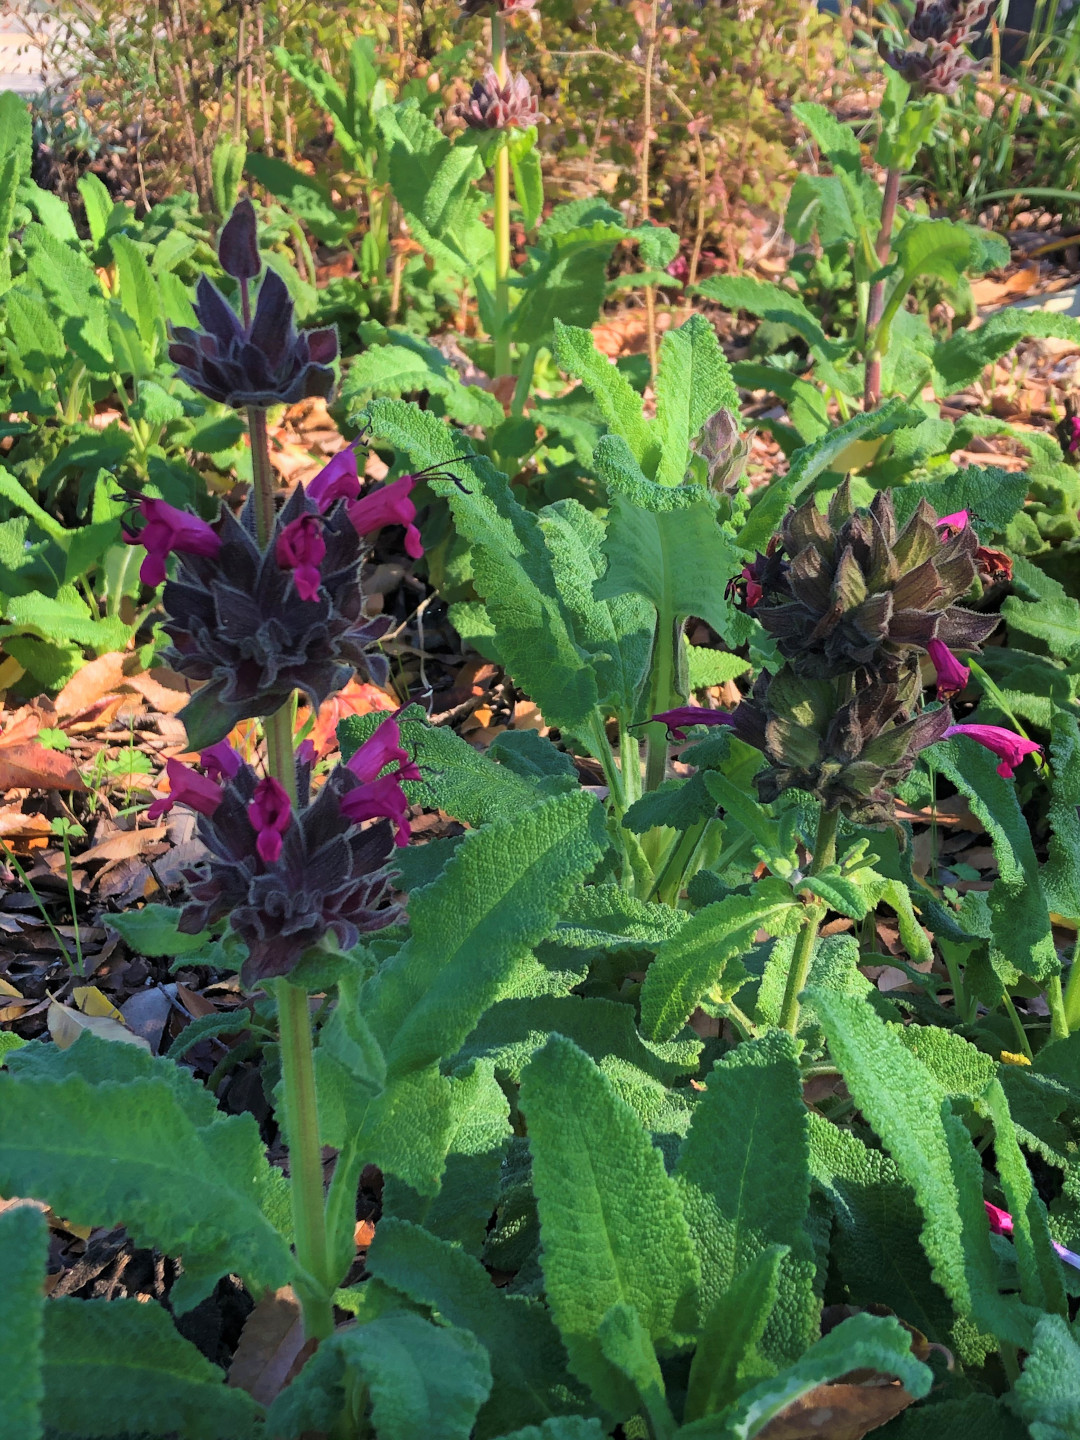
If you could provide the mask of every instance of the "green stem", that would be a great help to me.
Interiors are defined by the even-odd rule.
[[[334,1330],[327,1245],[321,1155],[311,1025],[306,992],[281,979],[277,987],[286,1135],[289,1151],[295,1253],[303,1280],[298,1283],[306,1338],[324,1339]],[[251,445],[257,537],[263,548],[272,540],[275,518],[274,480],[270,462],[265,410],[249,407],[248,416]],[[269,773],[283,785],[295,806],[297,799],[292,733],[292,703],[288,701],[264,721]]]
[[[68,894],[77,955],[78,971],[80,976],[85,975],[84,961],[82,952],[79,922],[77,911],[71,857],[69,836],[66,832],[63,836],[63,845]]]
[[[1075,945],[1070,969],[1064,993],[1064,1011],[1070,1032],[1080,1029],[1080,930],[1078,930],[1077,940]]]
[[[885,280],[877,280],[871,288],[867,305],[866,330],[867,355],[864,389],[864,411],[874,410],[880,399],[882,354],[888,326],[883,323]],[[880,224],[876,245],[878,267],[884,267],[888,261],[902,172],[892,167],[887,173]]]
[[[1006,990],[1004,997],[1004,1006],[1013,1026],[1021,1051],[1030,1062],[1034,1060],[1033,1054],[1028,1037],[1024,1029],[1012,998]]]
[[[819,902],[807,906],[806,918],[797,938],[787,979],[780,1017],[780,1026],[794,1036],[797,1032],[800,1012],[799,997],[806,984],[810,970],[819,927],[826,910]],[[839,811],[823,809],[819,815],[816,839],[809,874],[815,875],[828,865],[834,862]]]
[[[495,366],[495,378],[512,375],[511,348],[509,328],[511,252],[510,227],[510,179],[511,173],[509,148],[505,134],[496,153],[493,181],[494,201],[495,277]],[[492,64],[501,87],[506,84],[508,76],[504,19],[496,13],[492,18]]]
[[[1051,977],[1047,987],[1047,999],[1050,1011],[1051,1029],[1051,1040],[1067,1039],[1070,1033],[1070,1028],[1066,1013],[1060,974]]]
[[[285,1131],[288,1144],[294,1238],[298,1266],[310,1284],[298,1283],[306,1338],[325,1339],[334,1331],[325,1223],[322,1163],[318,1135],[318,1118],[311,1028],[307,993],[282,979],[277,984],[280,1043],[284,1088]]]

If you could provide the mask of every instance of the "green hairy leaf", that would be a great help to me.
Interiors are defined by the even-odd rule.
[[[786,1246],[772,1245],[762,1250],[717,1297],[704,1322],[691,1366],[684,1419],[689,1422],[723,1409],[760,1376],[768,1373],[770,1367],[757,1350],[779,1294],[782,1261],[790,1254]]]
[[[780,1263],[779,1301],[767,1328],[763,1348],[771,1360],[783,1364],[798,1357],[817,1332],[820,1304],[813,1291],[814,1252],[805,1228],[810,1192],[807,1114],[802,1099],[794,1043],[786,1032],[776,1031],[737,1047],[713,1067],[679,1157],[676,1180],[701,1264],[703,1295],[720,1296],[773,1245],[785,1246],[788,1253]]]
[[[556,796],[512,819],[487,826],[465,838],[437,882],[413,894],[410,905],[411,937],[398,955],[364,986],[362,1007],[386,1056],[388,1075],[404,1075],[454,1054],[511,977],[515,967],[552,928],[570,896],[601,858],[604,843],[603,811],[593,796],[579,792]]]
[[[707,906],[695,914],[675,937],[662,943],[643,983],[641,997],[642,1031],[649,1040],[673,1039],[703,998],[715,987],[731,995],[745,973],[737,967],[734,984],[726,970],[739,956],[748,953],[760,928],[779,935],[796,929],[803,915],[788,885],[770,877],[758,884],[751,896],[734,895]]]
[[[430,480],[431,488],[450,502],[459,531],[472,543],[475,582],[498,632],[500,653],[520,684],[535,697],[549,723],[578,735],[589,723],[598,700],[596,681],[575,640],[572,621],[557,592],[551,559],[535,516],[516,503],[504,478],[487,463],[470,466],[469,495],[464,494],[450,481]],[[374,432],[411,456],[421,466],[450,462],[459,454],[453,433],[434,416],[399,402],[385,400],[373,402],[369,413]]]
[[[591,334],[588,330],[562,324],[557,321],[554,329],[556,358],[561,368],[583,383],[592,394],[598,409],[613,433],[625,441],[638,464],[646,474],[653,474],[658,456],[655,437],[643,414],[641,398],[618,368],[597,350]]]
[[[745,276],[712,276],[695,286],[695,292],[733,311],[745,311],[766,320],[787,325],[804,339],[816,357],[830,360],[839,359],[847,353],[848,345],[827,339],[820,323],[798,295],[774,283],[761,281]]]
[[[179,1433],[187,1440],[242,1440],[255,1435],[258,1409],[246,1391],[224,1385],[222,1372],[176,1332],[168,1312],[158,1304],[126,1299],[112,1301],[56,1298],[45,1307],[43,1416],[50,1434],[69,1435],[77,1440],[134,1434],[168,1437]]]
[[[704,501],[686,508],[663,510],[646,509],[621,494],[614,496],[603,548],[608,560],[608,568],[592,589],[596,600],[609,600],[631,592],[643,596],[657,610],[657,623],[666,630],[692,614],[704,619],[723,635],[729,630],[733,614],[724,593],[728,579],[739,571],[739,559],[727,536],[719,527],[711,507]]]
[[[297,1379],[281,1391],[268,1413],[267,1434],[287,1440],[309,1431],[329,1431],[344,1410],[347,1378],[353,1395],[364,1386],[370,1399],[373,1427],[380,1440],[413,1440],[422,1435],[438,1440],[468,1440],[477,1412],[491,1390],[491,1374],[484,1349],[470,1333],[447,1325],[433,1325],[414,1313],[390,1310],[359,1326],[339,1330],[322,1342]]]
[[[0,1292],[0,1343],[5,1363],[4,1397],[0,1412],[0,1440],[38,1440],[41,1434],[42,1378],[42,1346],[45,1300],[44,1280],[48,1253],[48,1226],[40,1209],[28,1204],[18,1204],[0,1212],[0,1272],[4,1276]]]
[[[705,316],[694,316],[682,326],[665,334],[661,344],[656,386],[656,425],[660,433],[660,459],[654,478],[658,483],[673,486],[683,483],[689,459],[689,445],[712,415],[723,407],[739,414],[739,399],[726,358],[719,345],[714,328]]]
[[[610,1083],[587,1056],[569,1041],[554,1035],[531,1062],[522,1079],[520,1102],[527,1121],[542,1239],[542,1265],[548,1302],[570,1357],[571,1370],[589,1385],[600,1404],[614,1413],[630,1414],[635,1404],[634,1390],[604,1355],[597,1331],[611,1307],[624,1304],[636,1311],[649,1337],[661,1347],[677,1344],[693,1329],[698,1267],[674,1182],[666,1175],[661,1153],[653,1146],[633,1111],[615,1096]]]
[[[585,1408],[584,1398],[565,1370],[566,1357],[548,1310],[541,1303],[495,1288],[487,1271],[478,1261],[425,1230],[392,1217],[380,1221],[367,1263],[372,1274],[417,1304],[427,1306],[444,1321],[473,1333],[488,1352],[495,1386],[478,1419],[477,1440],[484,1440],[506,1426],[523,1422],[539,1425],[550,1417]]]
[[[921,1238],[936,1280],[961,1314],[999,1337],[1023,1346],[1030,1341],[1030,1313],[1016,1298],[999,1294],[999,1280],[982,1199],[981,1165],[962,1121],[954,1114],[945,1093],[922,1064],[861,1000],[817,990],[809,994],[851,1095],[882,1140],[914,1194],[925,1219]]]
[[[992,961],[1005,967],[1005,974],[1017,970],[1041,982],[1060,970],[1037,861],[1028,825],[1021,811],[1014,781],[999,777],[994,756],[971,740],[961,736],[933,747],[933,764],[968,800],[969,805],[990,836],[999,870],[989,896],[992,930]]]
[[[1066,1321],[1058,1315],[1047,1315],[1037,1322],[1034,1341],[1014,1391],[1018,1410],[1029,1428],[1031,1440],[1073,1440],[1080,1431],[1080,1349]]]
[[[263,1213],[262,1199],[269,1191],[269,1172],[257,1126],[251,1115],[227,1116],[218,1111],[211,1092],[171,1062],[84,1036],[70,1050],[46,1056],[53,1048],[40,1043],[8,1056],[8,1068],[0,1074],[0,1193],[38,1196],[76,1224],[125,1225],[137,1245],[154,1246],[184,1260],[184,1273],[171,1294],[174,1308],[185,1310],[204,1298],[220,1275],[236,1271],[256,1291],[286,1283],[292,1266],[285,1242]]]

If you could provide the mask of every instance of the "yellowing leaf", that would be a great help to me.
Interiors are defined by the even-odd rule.
[[[97,986],[78,986],[73,988],[72,994],[79,1011],[88,1016],[108,1017],[124,1024],[123,1016],[119,1010]]]
[[[49,1008],[47,1018],[49,1031],[56,1045],[61,1049],[70,1048],[84,1031],[89,1031],[104,1040],[120,1042],[135,1045],[150,1052],[151,1048],[147,1041],[135,1035],[120,1022],[107,1015],[89,1015],[53,1002]]]

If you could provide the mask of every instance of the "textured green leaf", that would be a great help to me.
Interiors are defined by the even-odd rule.
[[[635,1114],[615,1096],[610,1083],[587,1056],[569,1041],[554,1035],[531,1062],[522,1080],[520,1104],[526,1116],[533,1163],[533,1185],[540,1214],[543,1271],[548,1302],[569,1354],[571,1370],[589,1385],[600,1403],[616,1414],[634,1408],[634,1394],[618,1371],[603,1357],[597,1331],[611,1306],[624,1303],[636,1310],[651,1339],[660,1346],[676,1344],[693,1328],[698,1267],[674,1183],[666,1174],[661,1153],[651,1143]]]
[[[832,1056],[840,1067],[852,1097],[885,1144],[914,1193],[925,1220],[921,1238],[935,1278],[960,1313],[997,1336],[1023,1346],[1030,1340],[1030,1312],[1013,1297],[999,1294],[999,1279],[983,1205],[981,1166],[965,1126],[952,1111],[944,1091],[926,1069],[861,1000],[817,990],[809,994],[828,1037]]]
[[[529,231],[535,227],[542,213],[544,197],[543,176],[536,144],[537,138],[536,126],[525,131],[509,131],[508,140],[516,199],[522,211],[522,218],[525,229]]]
[[[182,1435],[185,1440],[245,1440],[256,1433],[257,1405],[243,1389],[227,1387],[221,1370],[178,1334],[166,1309],[154,1303],[143,1304],[133,1299],[110,1300],[52,1299],[45,1308],[43,1415],[50,1434],[69,1435],[84,1440],[95,1437],[141,1435],[164,1436]]]
[[[4,1357],[4,1397],[0,1412],[0,1440],[38,1440],[41,1435],[42,1371],[42,1345],[45,1293],[44,1282],[49,1240],[46,1219],[38,1208],[26,1204],[13,1206],[0,1213],[0,1273],[4,1278],[0,1290],[0,1352]]]
[[[671,1040],[713,986],[725,987],[725,968],[740,956],[749,953],[761,928],[778,935],[794,929],[801,922],[802,910],[786,884],[768,877],[748,896],[732,895],[698,911],[677,935],[663,943],[647,973],[641,992],[642,1031],[649,1040]]]
[[[484,1440],[505,1426],[523,1422],[539,1424],[547,1418],[583,1408],[584,1401],[566,1372],[566,1357],[548,1310],[538,1302],[496,1288],[480,1262],[418,1227],[389,1217],[379,1222],[367,1261],[371,1273],[415,1303],[429,1306],[438,1318],[472,1333],[488,1351],[494,1382],[493,1393],[479,1416],[477,1435]]]
[[[1068,1316],[1068,1305],[1062,1279],[1062,1266],[1053,1248],[1045,1206],[1035,1190],[1029,1170],[1018,1143],[1006,1094],[999,1081],[993,1080],[979,1108],[989,1115],[994,1127],[994,1146],[995,1162],[1005,1195],[1006,1206],[1013,1217],[1013,1241],[1016,1252],[1021,1296],[1031,1306]]]
[[[1080,919],[1080,780],[1080,728],[1072,711],[1055,709],[1052,720],[1050,755],[1052,777],[1049,807],[1049,818],[1052,832],[1048,844],[1048,859],[1042,871],[1043,886],[1049,909],[1072,919]]]
[[[163,338],[165,317],[156,284],[142,249],[128,236],[116,233],[110,243],[120,285],[119,298],[125,312],[135,323],[144,345],[153,350],[159,338]]]
[[[649,1421],[650,1433],[659,1440],[671,1440],[677,1427],[667,1404],[663,1374],[653,1345],[636,1309],[622,1301],[611,1307],[602,1319],[597,1333],[604,1358],[630,1382]]]
[[[511,317],[514,338],[523,345],[551,345],[559,324],[578,326],[587,334],[600,315],[607,288],[607,270],[616,245],[635,233],[626,229],[622,216],[603,201],[583,200],[558,207],[540,228],[536,246],[530,251],[529,262],[514,287],[520,297]],[[635,283],[637,276],[630,276],[627,283]],[[576,213],[581,223],[572,223]]]
[[[468,495],[450,481],[429,480],[430,487],[450,503],[458,529],[473,546],[474,580],[495,625],[501,655],[517,681],[537,701],[548,723],[576,734],[589,725],[598,699],[595,679],[574,639],[570,615],[558,595],[549,554],[536,517],[518,504],[504,478],[486,462],[469,466]],[[401,402],[383,400],[372,403],[370,415],[373,432],[407,454],[421,466],[450,462],[461,453],[454,433],[434,416]]]
[[[625,441],[634,457],[645,473],[651,477],[658,459],[656,440],[643,414],[641,398],[620,370],[597,350],[590,331],[557,322],[555,326],[555,354],[559,366],[584,384],[592,394],[597,407],[611,430]]]
[[[663,1045],[650,1045],[638,1035],[632,1006],[598,997],[546,995],[502,1000],[485,1015],[465,1045],[464,1055],[485,1055],[515,1084],[534,1053],[544,1045],[553,1032],[573,1041],[598,1064],[607,1055],[614,1055],[666,1084],[696,1070],[702,1044],[694,1038]]]
[[[1047,1315],[1037,1322],[1034,1342],[1026,1359],[1023,1372],[1013,1388],[1016,1404],[1029,1429],[1031,1440],[1075,1440],[1080,1433],[1080,1349],[1066,1321],[1058,1315]]]
[[[947,219],[925,220],[911,217],[893,241],[893,252],[900,262],[901,274],[897,283],[906,289],[919,275],[932,274],[940,277],[950,284],[956,285],[978,255],[977,243],[966,227]],[[1007,253],[1002,263],[1009,263]]]
[[[940,516],[965,509],[969,510],[978,533],[1003,534],[1016,513],[1023,507],[1029,485],[1028,477],[1023,473],[1011,473],[994,466],[978,466],[965,467],[940,481],[913,481],[892,491],[899,524],[904,525],[924,498]]]
[[[969,805],[990,836],[998,866],[998,876],[991,889],[989,899],[992,929],[991,961],[1008,975],[1014,969],[1041,982],[1060,970],[1051,930],[1049,916],[1029,827],[1019,805],[1015,782],[997,775],[997,758],[970,738],[960,736],[932,747],[933,764],[968,800]]]
[[[314,235],[323,243],[335,246],[341,246],[356,227],[356,217],[353,211],[338,212],[326,188],[314,177],[301,172],[281,159],[256,152],[247,154],[244,169],[308,226]]]
[[[1045,644],[1051,654],[1070,662],[1080,655],[1080,603],[1070,595],[1040,600],[1037,604],[1023,601],[1014,596],[1008,596],[1002,607],[1002,613],[1011,629],[1035,638]]]
[[[528,1426],[503,1435],[498,1440],[602,1440],[606,1432],[598,1419],[573,1416],[551,1418],[538,1426]]]
[[[691,1365],[684,1419],[689,1422],[722,1409],[771,1367],[759,1357],[758,1347],[778,1297],[782,1263],[789,1252],[786,1246],[773,1245],[761,1251],[716,1298],[704,1322]]]
[[[810,1165],[814,1184],[827,1197],[834,1219],[830,1260],[838,1270],[853,1305],[883,1304],[937,1343],[950,1344],[953,1310],[944,1294],[932,1280],[929,1264],[919,1241],[921,1217],[911,1188],[902,1180],[894,1162],[880,1149],[870,1148],[854,1135],[810,1112]]]
[[[594,674],[601,704],[632,718],[639,718],[634,701],[643,689],[652,648],[654,623],[648,600],[632,592],[604,599],[596,599],[596,582],[604,573],[607,563],[604,556],[605,524],[596,514],[570,498],[548,506],[540,512],[540,526],[549,552],[552,575],[559,595],[570,616],[574,639],[586,654]]]
[[[370,1394],[374,1427],[381,1440],[414,1440],[421,1435],[433,1440],[469,1440],[478,1411],[491,1391],[491,1371],[486,1351],[468,1331],[446,1326],[431,1326],[415,1315],[397,1312],[342,1334],[342,1349],[348,1366],[367,1386]]]
[[[139,910],[129,910],[109,916],[109,924],[136,953],[151,957],[165,956],[174,957],[197,951],[205,946],[209,937],[207,931],[193,935],[179,932],[178,922],[181,912],[179,908],[158,904],[150,904]]]
[[[725,594],[728,581],[739,570],[739,559],[727,535],[721,530],[710,506],[703,501],[686,508],[663,511],[647,510],[620,493],[613,499],[603,550],[609,561],[605,574],[593,587],[596,600],[609,600],[631,592],[645,597],[657,612],[659,625],[672,625],[694,614],[725,635],[731,626],[732,612]]]
[[[437,1196],[423,1197],[388,1175],[383,1193],[383,1214],[425,1226],[428,1231],[477,1255],[482,1251],[488,1226],[497,1204],[502,1163],[510,1135],[509,1106],[490,1061],[479,1060],[450,1080],[451,1125],[447,1138],[446,1168]]]
[[[510,820],[489,825],[465,838],[437,882],[413,894],[410,904],[411,938],[398,955],[364,987],[363,1009],[387,1057],[388,1075],[403,1074],[454,1054],[511,977],[514,967],[552,928],[570,896],[601,858],[604,841],[603,810],[593,796],[579,792],[556,796]]]
[[[426,391],[440,397],[449,418],[462,425],[482,425],[492,429],[504,420],[502,407],[493,396],[475,386],[466,386],[455,367],[434,347],[403,331],[387,331],[387,344],[373,344],[351,360],[345,377],[341,397],[350,414],[376,396],[397,397]]]
[[[210,1093],[173,1064],[138,1051],[138,1059],[108,1052],[133,1050],[83,1038],[59,1060],[29,1047],[8,1057],[8,1068],[0,1075],[0,1193],[35,1195],[77,1224],[125,1225],[137,1245],[153,1246],[184,1260],[184,1273],[173,1293],[173,1306],[187,1309],[209,1292],[218,1276],[236,1271],[255,1289],[286,1284],[292,1264],[285,1242],[266,1217],[261,1204],[268,1169],[258,1129],[251,1116],[226,1116],[217,1111]],[[52,1074],[31,1068],[39,1054],[55,1070]],[[134,1077],[125,1081],[105,1078],[119,1067]]]
[[[695,287],[695,292],[733,311],[744,311],[769,321],[786,325],[802,337],[816,356],[831,360],[842,358],[850,349],[846,343],[829,340],[816,317],[799,295],[771,282],[757,280],[747,276],[711,276]]]
[[[919,1399],[929,1391],[933,1378],[931,1370],[911,1354],[911,1336],[895,1319],[860,1314],[845,1320],[812,1346],[799,1361],[775,1377],[761,1382],[721,1415],[694,1422],[680,1430],[680,1440],[750,1440],[789,1405],[819,1385],[834,1380],[856,1368],[896,1375],[908,1392]]]
[[[888,1432],[889,1440],[960,1440],[1030,1440],[1030,1435],[1021,1421],[1008,1410],[1006,1400],[976,1391],[958,1399],[908,1408]]]
[[[723,407],[738,416],[740,412],[739,395],[712,325],[704,315],[694,315],[682,326],[666,333],[662,340],[656,384],[656,422],[661,450],[659,463],[654,478],[660,484],[674,486],[683,483],[689,461],[689,445],[709,418]]]
[[[773,1244],[790,1249],[781,1265],[780,1300],[767,1329],[764,1347],[771,1360],[781,1364],[799,1356],[818,1330],[820,1305],[813,1288],[815,1266],[812,1243],[805,1228],[810,1192],[807,1110],[803,1103],[793,1040],[785,1032],[776,1031],[737,1047],[713,1067],[678,1160],[676,1180],[701,1264],[703,1294],[719,1296]]]
[[[476,145],[453,145],[412,101],[380,109],[376,118],[388,150],[389,181],[408,221],[412,233],[430,254],[461,276],[474,276],[493,255],[493,235],[481,218],[487,201],[477,184],[485,170]]]
[[[430,726],[422,707],[413,704],[404,710],[398,720],[404,744],[423,774],[422,780],[404,783],[409,800],[431,809],[441,809],[462,822],[475,827],[493,820],[508,819],[566,787],[552,777],[530,780],[507,764],[497,764],[477,751],[450,728]],[[349,716],[338,725],[338,736],[344,759],[348,759],[386,717],[377,712],[364,716]]]

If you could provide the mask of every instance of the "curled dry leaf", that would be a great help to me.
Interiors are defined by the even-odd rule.
[[[90,709],[124,682],[124,662],[128,657],[122,652],[112,652],[85,663],[60,691],[55,700],[56,715],[61,719],[73,718]]]
[[[247,1317],[228,1373],[227,1384],[245,1390],[260,1404],[268,1406],[298,1370],[315,1345],[305,1345],[300,1304],[291,1286],[264,1295]]]
[[[889,1421],[913,1403],[913,1397],[892,1377],[879,1375],[874,1378],[877,1383],[861,1384],[837,1383],[818,1386],[795,1401],[758,1432],[758,1440],[858,1440]]]
[[[54,1001],[49,1007],[47,1018],[48,1028],[53,1040],[60,1049],[70,1048],[83,1032],[89,1031],[101,1039],[136,1045],[150,1052],[150,1047],[146,1040],[132,1033],[124,1024],[105,1015],[87,1015],[78,1010],[65,1007]]]

